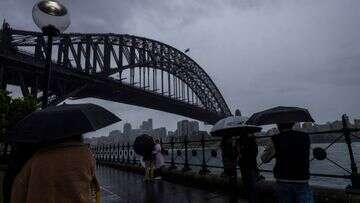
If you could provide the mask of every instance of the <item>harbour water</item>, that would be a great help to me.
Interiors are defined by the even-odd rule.
[[[344,175],[350,175],[351,169],[350,164],[350,160],[346,143],[336,143],[328,148],[326,151],[327,153],[327,159],[320,161],[315,159],[311,161],[310,166],[310,172],[314,174]],[[210,171],[215,174],[220,174],[222,171],[221,166],[222,168],[221,151],[218,147],[214,148],[207,148],[205,151],[205,158],[206,162],[209,167]],[[312,176],[309,184],[315,185],[331,187],[336,188],[346,188],[350,183],[350,179],[338,178],[333,178]],[[201,149],[188,149],[188,156],[189,164],[201,165],[202,161],[202,155]],[[176,163],[178,163],[178,168],[182,168],[185,158],[183,149],[180,156],[177,149],[174,153],[174,158]],[[359,168],[360,162],[360,143],[354,143],[352,144],[355,160]],[[269,163],[265,164],[260,164],[262,161],[258,160],[261,169],[272,170],[275,162],[274,160]],[[329,144],[323,143],[325,144],[312,144],[312,149],[316,147],[326,148]],[[261,174],[268,179],[273,179],[272,173],[264,172]],[[166,162],[171,162],[171,150],[169,150],[169,154],[165,158]],[[190,166],[192,170],[196,171],[200,170],[200,166]],[[264,147],[259,147],[259,154],[263,153]],[[194,156],[193,151],[196,151],[196,156]],[[216,156],[211,156],[214,155],[214,151],[216,151]],[[310,158],[312,159],[312,153]]]

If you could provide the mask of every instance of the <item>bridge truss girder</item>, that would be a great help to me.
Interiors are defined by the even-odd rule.
[[[53,47],[53,72],[62,71],[89,77],[90,81],[83,80],[75,81],[64,80],[61,75],[53,76],[52,88],[56,103],[62,99],[70,96],[85,97],[94,97],[142,106],[179,114],[178,110],[173,110],[169,107],[165,109],[160,107],[172,105],[177,108],[195,109],[209,115],[210,124],[223,117],[231,115],[230,111],[221,94],[211,79],[202,68],[185,54],[170,46],[154,40],[128,35],[104,34],[75,34],[62,35],[54,40]],[[24,94],[31,93],[35,95],[35,84],[42,89],[38,78],[43,78],[40,72],[33,80],[27,79],[30,75],[41,71],[45,55],[46,38],[41,33],[7,29],[2,31],[10,40],[8,48],[3,52],[1,64],[6,64],[5,68],[0,69],[0,79],[7,72],[11,75],[10,79],[21,86]],[[33,73],[25,72],[23,67],[16,75],[14,71],[20,68],[13,61],[19,61],[28,67],[36,68]],[[99,91],[99,88],[94,88],[94,84],[103,87],[112,83],[117,84],[108,91]],[[118,92],[126,92],[135,97],[137,102]],[[92,80],[106,80],[105,84],[98,84]],[[190,118],[192,112],[179,113]],[[160,103],[157,105],[147,99],[149,98]],[[31,92],[26,91],[30,87]],[[143,103],[137,100],[144,100]]]

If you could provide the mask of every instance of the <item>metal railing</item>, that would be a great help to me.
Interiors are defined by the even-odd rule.
[[[213,173],[222,173],[224,168],[222,163],[220,145],[221,139],[206,138],[202,134],[201,139],[195,140],[190,140],[185,135],[182,140],[175,141],[173,137],[167,142],[160,141],[162,148],[162,152],[165,158],[169,171],[178,168],[185,172],[190,170],[197,171],[202,175]],[[360,132],[360,129],[350,128],[348,125],[348,119],[345,114],[342,118],[343,127],[337,130],[314,132],[308,133],[312,136],[322,134],[339,134],[329,143],[323,143],[321,147],[312,145],[313,154],[309,161],[312,163],[316,160],[321,161],[326,161],[336,167],[342,172],[332,173],[315,172],[311,171],[310,175],[313,177],[320,177],[344,179],[348,179],[351,183],[350,187],[356,189],[360,189],[360,179],[352,145],[354,139],[360,142],[360,136],[353,133]],[[139,165],[141,161],[141,157],[137,156],[133,150],[133,146],[129,143],[117,144],[112,144],[92,145],[91,148],[96,159],[100,162],[104,162],[116,164],[126,164]],[[339,144],[339,141],[346,145],[346,148],[336,152],[337,153],[343,152],[347,154],[348,163],[339,163],[328,156],[328,150],[334,145]],[[260,172],[267,173],[272,173],[272,170],[262,167],[267,164],[260,163],[259,166]],[[270,139],[272,136],[260,136],[256,139]],[[327,167],[325,171],[331,171]],[[266,165],[269,167],[273,165]]]

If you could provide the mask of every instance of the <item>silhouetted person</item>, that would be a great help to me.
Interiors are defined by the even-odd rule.
[[[236,175],[236,158],[237,156],[235,147],[231,136],[223,136],[220,145],[220,147],[222,151],[222,157],[224,172],[224,176],[230,178],[234,178]]]
[[[154,175],[154,164],[155,158],[153,154],[151,153],[147,154],[146,153],[143,157],[143,160],[145,164],[145,168],[144,181],[146,182],[153,181]]]
[[[303,132],[292,130],[294,123],[283,123],[278,125],[277,123],[280,133],[273,136],[269,144],[261,158],[265,163],[270,161],[273,157],[277,160],[273,170],[275,178],[277,182],[277,187],[278,203],[291,203],[296,201],[298,203],[314,203],[312,189],[308,186],[309,174],[309,165],[310,143],[310,139],[308,134]]]
[[[258,147],[254,136],[242,135],[236,142],[236,146],[239,154],[238,159],[238,164],[240,168],[241,177],[249,203],[253,203],[258,202],[257,195],[257,190],[256,183],[259,178],[259,172],[257,164]]]

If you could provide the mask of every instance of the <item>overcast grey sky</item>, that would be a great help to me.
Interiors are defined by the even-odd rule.
[[[62,0],[71,12],[72,25],[68,28],[70,32],[101,32],[128,33],[158,40],[174,46],[181,50],[191,48],[189,55],[212,77],[233,112],[237,107],[246,115],[271,107],[279,105],[301,106],[309,108],[315,119],[321,123],[337,119],[344,113],[348,113],[350,116],[360,118],[360,39],[360,0],[225,0],[221,1],[213,0],[121,0]],[[99,102],[104,106],[114,111],[125,120],[135,124],[149,117],[154,117],[156,127],[165,125],[171,128],[175,128],[176,121],[182,118],[170,114],[108,102]],[[13,28],[36,30],[31,17],[31,10],[35,0],[0,0],[0,18],[6,18]],[[104,132],[123,125],[119,124],[101,132]]]

